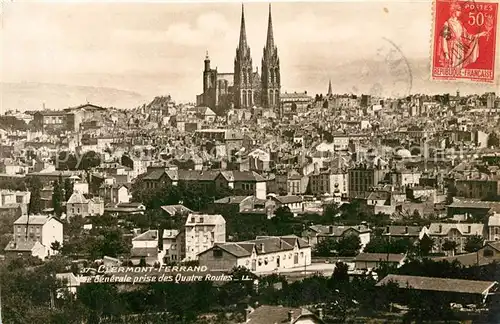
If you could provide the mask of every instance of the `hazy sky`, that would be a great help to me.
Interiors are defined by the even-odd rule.
[[[108,3],[75,2],[71,3],[3,0],[3,26],[1,34],[2,66],[0,80],[4,82],[37,82],[106,87],[133,91],[149,96],[171,93],[176,100],[195,101],[195,95],[201,93],[203,60],[208,49],[213,66],[222,72],[232,72],[235,52],[238,41],[241,9],[241,3],[128,3],[124,2]],[[371,62],[381,50],[388,52],[395,45],[400,51],[398,55],[407,59],[409,68],[400,73],[410,73],[400,87],[412,87],[411,92],[441,89],[442,84],[427,83],[431,25],[431,2],[372,2],[288,3],[280,2],[272,4],[274,34],[280,57],[283,91],[326,92],[330,77],[336,92],[363,91],[378,79]],[[248,41],[251,48],[254,66],[260,66],[267,28],[268,2],[245,3],[246,26]],[[380,71],[384,75],[382,87],[390,88],[397,75]],[[498,90],[498,85],[474,87],[453,85],[450,87],[477,90]],[[359,82],[361,75],[367,76],[363,82]]]

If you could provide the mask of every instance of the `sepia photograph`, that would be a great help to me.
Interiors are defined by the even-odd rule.
[[[0,0],[0,324],[340,324],[437,323],[500,324],[500,0],[332,0],[328,1]]]

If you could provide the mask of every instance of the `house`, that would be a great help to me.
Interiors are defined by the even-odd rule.
[[[497,291],[498,285],[496,281],[483,281],[441,278],[390,274],[375,285],[378,287],[391,283],[397,284],[400,289],[410,289],[435,292],[440,293],[444,293],[462,296],[467,295],[476,295],[478,302],[484,303],[488,295],[490,295]]]
[[[193,108],[196,110],[194,112],[196,117],[204,121],[205,122],[212,123],[214,122],[216,117],[216,113],[211,109],[208,107],[202,106],[201,106]]]
[[[163,259],[159,257],[158,242],[158,230],[149,230],[145,232],[133,238],[132,237],[131,260],[133,264],[138,264],[143,258],[147,264],[152,266]]]
[[[272,209],[277,209],[283,207],[288,207],[292,213],[304,212],[304,204],[303,197],[294,195],[278,196],[274,194],[269,194],[268,197],[269,205],[274,207]]]
[[[352,226],[316,225],[312,225],[304,231],[302,235],[303,239],[307,241],[311,246],[314,246],[323,240],[330,239],[338,240],[349,235],[355,235],[360,238],[361,246],[362,251],[366,245],[370,240],[372,230],[368,226],[364,225]]]
[[[360,253],[354,258],[355,268],[357,270],[366,270],[370,271],[379,267],[382,263],[386,263],[398,267],[402,266],[406,257],[404,254],[377,253]]]
[[[451,263],[455,261],[466,267],[473,266],[482,266],[490,264],[495,262],[496,263],[500,262],[500,242],[487,242],[483,247],[476,252],[457,255],[444,257],[439,257],[433,258],[433,261],[447,261]]]
[[[222,214],[234,214],[238,213],[251,212],[256,210],[263,211],[265,210],[267,201],[265,200],[259,199],[254,196],[229,196],[214,201],[212,205],[212,212]]]
[[[278,193],[281,195],[301,195],[305,193],[307,189],[309,181],[309,177],[302,175],[294,170],[287,173],[281,174],[276,174],[275,180]]]
[[[105,204],[110,204],[129,203],[130,199],[129,193],[129,189],[126,185],[122,184],[112,183],[108,183],[104,182],[99,188],[99,196],[104,199]]]
[[[252,195],[259,199],[266,199],[267,189],[267,180],[257,173],[253,171],[221,171],[219,175],[215,178],[216,189],[224,187],[233,189],[237,190],[243,194],[248,195]]]
[[[496,241],[500,240],[500,213],[492,213],[488,218],[486,239],[489,241]]]
[[[111,215],[118,216],[132,215],[143,214],[146,209],[146,208],[143,204],[139,203],[118,203],[120,204],[112,205],[112,204],[105,206],[105,207],[104,211],[111,214]]]
[[[185,261],[197,260],[198,254],[211,248],[216,243],[226,243],[226,222],[222,215],[217,214],[213,215],[205,214],[189,214],[184,226],[185,250]]]
[[[254,240],[217,244],[197,256],[201,266],[206,266],[210,269],[216,270],[227,271],[239,266],[244,267],[257,274],[262,273],[278,271],[282,269],[299,268],[304,268],[311,264],[311,246],[302,239],[294,235],[286,236],[266,236],[258,237]]]
[[[324,194],[333,194],[339,192],[341,196],[348,197],[348,173],[340,169],[337,168],[324,171],[319,171],[309,175],[309,184],[310,194],[318,196]]]
[[[80,282],[74,274],[70,272],[66,273],[57,273],[56,275],[56,279],[62,282],[63,284],[66,288],[61,288],[57,289],[57,298],[65,298],[66,294],[68,293],[74,296],[76,296],[78,287],[80,286]]]
[[[159,207],[169,216],[172,217],[180,215],[181,216],[185,216],[191,213],[193,213],[193,211],[181,204],[178,204],[174,205],[167,205]]]
[[[162,242],[161,255],[163,258],[163,263],[177,262],[181,260],[183,255],[185,254],[185,248],[183,244],[184,242],[183,240],[184,238],[179,230],[173,229],[164,229],[162,236]]]
[[[428,228],[424,228],[423,232],[436,242],[434,243],[433,252],[443,252],[442,245],[447,241],[454,241],[457,245],[455,252],[460,253],[465,252],[464,248],[468,237],[475,235],[478,235],[484,237],[485,226],[480,223],[431,223]]]
[[[273,306],[263,305],[256,308],[247,308],[245,314],[244,321],[237,324],[265,324],[276,323],[299,324],[322,324],[326,323],[322,320],[323,314],[321,310],[318,316],[308,310],[303,308],[294,308],[279,306]]]
[[[63,224],[56,217],[45,215],[25,215],[20,217],[14,222],[13,229],[13,238],[7,246],[5,250],[6,256],[19,256],[29,254],[39,257],[43,260],[48,256],[56,254],[59,252],[51,249],[51,244],[58,241],[61,246],[63,242]]]
[[[75,216],[79,215],[83,217],[94,216],[99,216],[104,214],[104,201],[99,197],[87,199],[81,192],[75,191],[68,200],[66,204],[66,214],[69,219]]]
[[[468,200],[460,200],[454,198],[453,202],[447,206],[447,213],[449,217],[453,217],[455,215],[469,215],[478,218],[483,218],[486,222],[486,219],[491,212],[495,212],[500,213],[500,201],[490,201]]]
[[[381,234],[389,239],[399,239],[408,238],[411,242],[415,242],[421,239],[423,235],[423,226],[407,226],[393,225],[389,225],[383,230],[385,231]]]

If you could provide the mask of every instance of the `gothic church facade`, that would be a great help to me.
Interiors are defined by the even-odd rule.
[[[246,34],[244,8],[242,4],[241,23],[239,41],[234,61],[234,73],[218,73],[217,68],[212,69],[210,65],[210,59],[207,52],[204,63],[203,80],[203,93],[197,96],[197,105],[202,106],[207,106],[215,111],[219,111],[227,109],[231,107],[238,108],[250,108],[254,106],[266,108],[279,108],[281,83],[279,58],[277,48],[274,42],[271,9],[270,5],[269,9],[268,26],[266,44],[263,50],[263,54],[261,64],[261,74],[260,76],[257,67],[253,70],[253,64],[250,47],[247,42]]]

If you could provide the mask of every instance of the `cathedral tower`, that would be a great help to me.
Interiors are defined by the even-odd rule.
[[[234,62],[234,103],[236,108],[243,108],[252,107],[255,102],[255,98],[256,90],[254,86],[254,75],[252,65],[252,61],[250,49],[247,43],[245,24],[244,7],[242,3],[241,22],[239,44],[236,50],[236,56]]]
[[[268,27],[266,44],[263,50],[263,54],[261,71],[262,75],[262,105],[266,108],[279,108],[280,104],[280,90],[281,86],[280,81],[280,69],[277,48],[274,43],[273,29],[272,22],[271,5],[269,5]]]

